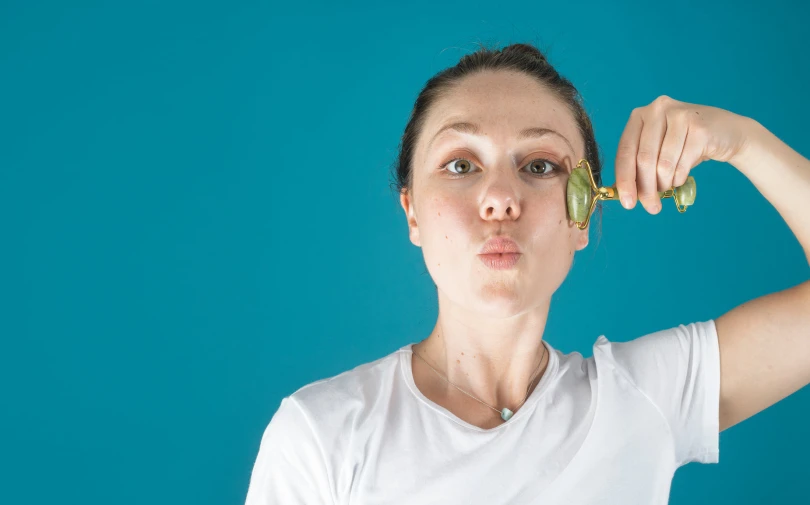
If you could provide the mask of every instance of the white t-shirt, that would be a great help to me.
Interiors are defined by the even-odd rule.
[[[675,469],[689,462],[719,463],[719,348],[713,319],[655,332],[627,342],[610,342],[601,334],[593,345],[593,356],[586,359],[578,352],[563,354],[544,341],[549,353],[548,368],[527,400],[508,422],[487,430],[467,423],[423,395],[414,385],[411,364],[411,343],[386,356],[330,378],[308,384],[283,399],[264,432],[247,491],[246,505],[343,504],[400,505],[595,504],[650,505],[667,504]]]

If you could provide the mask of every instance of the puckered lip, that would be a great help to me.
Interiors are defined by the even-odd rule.
[[[511,238],[504,236],[490,238],[485,243],[478,254],[513,253],[522,253],[517,243]]]

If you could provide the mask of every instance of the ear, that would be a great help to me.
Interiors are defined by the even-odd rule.
[[[400,201],[406,216],[409,229],[409,238],[414,245],[421,247],[418,225],[416,219],[412,199],[412,195],[407,191],[402,191],[400,195]]]
[[[585,229],[581,230],[578,227],[576,230],[577,235],[576,239],[575,250],[579,251],[587,247],[589,242],[589,238],[590,222]]]

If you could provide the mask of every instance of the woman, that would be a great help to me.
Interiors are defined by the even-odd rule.
[[[535,47],[519,43],[497,51],[482,49],[431,79],[419,95],[403,137],[396,175],[411,242],[420,248],[438,291],[439,317],[428,338],[336,376],[306,385],[282,401],[264,434],[251,477],[246,503],[463,504],[666,504],[674,471],[688,462],[719,462],[719,432],[749,417],[810,383],[810,282],[751,301],[714,320],[681,325],[625,342],[611,342],[600,335],[588,360],[579,353],[562,354],[542,339],[552,296],[569,272],[575,252],[588,245],[588,229],[580,230],[567,214],[565,192],[569,175],[580,159],[588,159],[600,186],[601,164],[592,126],[574,86],[558,74]],[[708,159],[728,162],[745,174],[786,220],[806,251],[810,251],[810,163],[753,120],[723,110],[662,97],[633,111],[622,136],[616,159],[616,184],[624,206],[632,209],[637,199],[653,215],[662,209],[657,192],[683,185],[691,169]]]

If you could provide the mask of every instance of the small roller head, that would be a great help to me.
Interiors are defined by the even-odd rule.
[[[592,194],[589,176],[586,168],[580,166],[573,169],[567,184],[567,203],[570,219],[576,222],[582,222],[587,221],[592,199]]]
[[[678,205],[685,206],[689,206],[694,204],[696,197],[696,184],[695,179],[689,175],[686,181],[682,186],[675,188],[673,192],[675,201]]]

